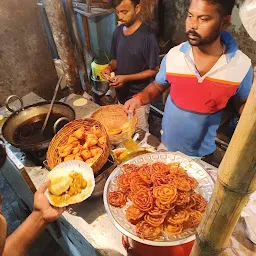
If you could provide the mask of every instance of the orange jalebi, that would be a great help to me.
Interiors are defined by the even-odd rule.
[[[112,191],[114,192],[109,192],[108,195],[108,200],[109,204],[113,205],[111,206],[120,207],[124,207],[122,206],[126,205],[127,201],[127,197],[125,193],[121,191]]]
[[[135,174],[137,175],[130,174],[133,175],[131,179],[130,185],[130,189],[132,192],[136,192],[137,191],[141,188],[144,187],[148,187],[148,184],[144,181],[142,179],[138,173]]]
[[[154,216],[147,214],[144,216],[144,220],[150,225],[154,227],[157,227],[161,225],[161,223],[162,225],[165,219],[165,216],[160,216],[162,215],[156,216]]]
[[[159,186],[153,188],[153,194],[156,199],[158,199],[161,204],[165,205],[169,205],[174,202],[177,198],[177,191],[176,187],[172,186],[168,184]]]
[[[157,206],[153,206],[155,207],[151,209],[148,213],[149,215],[156,216],[166,216],[170,209],[170,208],[166,210],[163,210],[157,207]]]
[[[158,186],[161,185],[168,184],[169,179],[168,181],[167,176],[169,176],[164,173],[160,173],[156,172],[151,175],[151,179],[154,185]]]
[[[192,198],[195,200],[196,204],[193,208],[194,209],[201,212],[204,212],[206,207],[207,203],[203,196],[199,195],[201,194],[194,193],[191,197]]]
[[[184,227],[187,228],[194,228],[198,226],[201,221],[203,216],[201,212],[194,210],[190,210],[189,213],[189,217],[187,221],[185,222],[184,223]]]
[[[191,191],[191,186],[189,182],[186,178],[185,176],[177,176],[173,181],[178,190],[183,191],[187,191],[185,192]]]
[[[180,210],[182,211],[175,212],[174,214],[168,216],[167,218],[167,222],[173,225],[176,225],[181,224],[186,221],[188,220],[189,216],[190,216],[188,211],[184,210]]]
[[[187,181],[189,182],[192,189],[196,189],[199,184],[197,180],[195,178],[188,176],[186,176]]]
[[[168,165],[170,169],[169,168],[170,174],[172,174],[182,176],[182,175],[186,175],[186,172],[184,168],[180,166],[180,163],[174,162],[176,163],[172,163]]]
[[[136,225],[136,232],[139,237],[143,239],[154,240],[158,238],[159,238],[160,235],[162,230],[162,226],[156,227],[154,227],[150,225],[146,222],[144,221],[142,221],[137,224]]]
[[[169,174],[169,168],[166,164],[159,162],[152,164],[152,173],[159,172],[157,173],[162,173]]]
[[[190,200],[191,193],[189,192],[180,192],[179,190],[178,194],[177,199],[175,202],[176,205],[179,206],[188,204]]]
[[[144,170],[150,177],[153,171],[151,167],[152,166],[148,164],[144,164],[140,166],[139,169],[140,170]]]
[[[134,171],[138,171],[139,167],[137,165],[133,164],[125,164],[122,166],[122,170],[123,172],[128,174],[134,172]]]
[[[183,226],[180,224],[177,225],[167,224],[164,229],[165,233],[169,236],[177,235],[182,233],[183,231]]]
[[[131,175],[129,174],[123,174],[117,177],[117,183],[120,188],[126,190],[130,190]]]
[[[129,206],[126,211],[126,216],[127,220],[133,224],[136,224],[139,220],[140,222],[141,218],[146,214],[140,210],[140,209],[133,205],[131,206]]]
[[[131,201],[132,201],[132,197],[134,193],[132,191],[128,191],[130,192],[127,192],[127,198]],[[144,189],[144,186],[143,187]]]
[[[177,177],[178,176],[173,174],[169,174],[166,176],[167,182],[167,184],[174,185],[175,185],[174,182],[174,181]]]
[[[143,170],[145,169],[140,168],[138,172],[138,173],[143,181],[149,185],[152,184],[152,181],[150,176],[147,171]]]
[[[177,208],[182,209],[191,209],[195,207],[196,206],[196,202],[195,198],[192,197],[193,193],[190,197],[190,199],[188,203],[181,205],[177,205]]]
[[[151,210],[153,208],[154,204],[153,204],[154,202],[152,194],[150,190],[151,189],[146,188],[142,188],[138,191],[133,193],[135,194],[132,195],[132,200],[135,206],[139,208],[142,211],[147,212]]]
[[[187,208],[190,209],[195,207],[196,203],[196,201],[194,197],[192,196],[191,195],[190,200],[186,205]]]
[[[160,209],[164,211],[169,211],[176,206],[169,204],[163,205],[158,198],[157,200],[156,198],[155,202],[156,206]]]

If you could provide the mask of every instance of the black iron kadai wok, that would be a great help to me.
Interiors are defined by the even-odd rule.
[[[50,106],[50,102],[46,101],[23,107],[23,102],[21,98],[15,95],[11,95],[6,101],[6,107],[9,111],[13,112],[8,118],[5,122],[2,128],[2,134],[5,140],[12,145],[17,148],[27,151],[40,151],[48,148],[49,144],[51,140],[55,134],[62,126],[71,121],[75,119],[75,111],[68,105],[64,103],[60,102],[55,102],[53,106],[52,111],[50,116],[46,127],[42,135],[41,130],[45,119]],[[20,109],[16,110],[11,109],[9,105],[10,100],[14,98],[19,100],[21,104]]]

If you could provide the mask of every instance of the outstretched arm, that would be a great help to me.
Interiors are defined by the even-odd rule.
[[[34,200],[34,209],[32,213],[28,217],[21,225],[21,226],[8,237],[6,241],[3,253],[3,256],[21,256],[26,255],[28,250],[31,245],[37,238],[46,227],[48,223],[52,222],[56,220],[61,216],[65,209],[63,208],[56,208],[50,205],[44,193],[49,185],[49,181],[41,186],[39,190],[35,193]]]
[[[149,104],[162,94],[169,86],[170,85],[162,85],[160,84],[156,81],[154,81],[154,82],[150,84],[141,92],[136,95],[131,99],[126,102],[124,106],[124,110],[125,110],[127,114],[134,114],[135,110],[139,108],[143,105]]]

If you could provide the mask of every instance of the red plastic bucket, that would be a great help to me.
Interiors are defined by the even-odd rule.
[[[123,234],[122,241],[124,247],[131,255],[136,256],[154,256],[158,255],[165,256],[189,256],[193,246],[194,242],[194,241],[189,242],[181,245],[166,247],[161,247],[148,245],[140,243],[124,235]]]

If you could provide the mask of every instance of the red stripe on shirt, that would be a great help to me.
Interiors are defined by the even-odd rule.
[[[166,75],[168,81],[171,85],[170,95],[174,103],[179,107],[185,110],[194,112],[199,113],[206,114],[215,113],[221,110],[226,106],[228,101],[236,92],[240,84],[229,81],[219,80],[208,78],[203,81],[204,82],[199,83],[197,77],[194,75],[184,75],[168,73]]]

